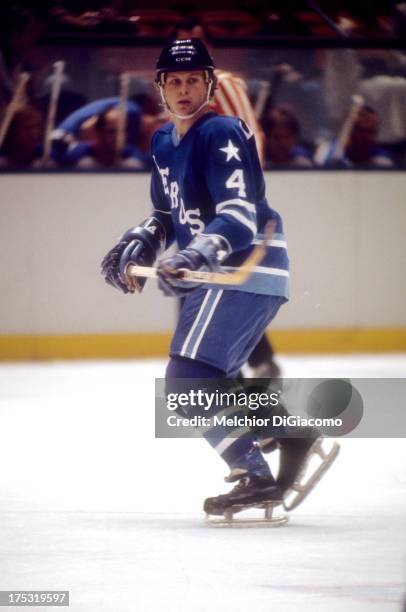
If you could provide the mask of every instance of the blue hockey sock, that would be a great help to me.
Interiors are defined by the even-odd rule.
[[[249,427],[232,425],[228,426],[223,425],[206,429],[200,429],[200,433],[229,466],[231,470],[238,468],[260,476],[271,476],[268,464],[255,444],[256,439]],[[219,379],[219,383],[228,385],[229,392],[236,389],[234,381],[226,381],[225,373],[209,364],[186,358],[175,356],[169,360],[166,372],[166,392],[183,392],[194,387],[193,383],[189,383],[183,379],[195,379],[200,381],[207,379]],[[227,407],[227,416],[237,420],[245,416],[243,410],[237,406]],[[191,418],[199,414],[195,407],[187,406],[181,414],[187,418]],[[223,405],[212,405],[210,411],[211,416],[220,415],[224,410]]]

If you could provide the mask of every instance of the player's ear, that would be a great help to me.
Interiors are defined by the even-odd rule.
[[[210,97],[211,99],[214,95],[215,91],[217,87],[218,81],[217,77],[216,77],[213,73],[211,81],[212,80],[210,95]]]
[[[167,77],[167,73],[159,73],[154,80],[154,85],[159,92],[164,85]]]

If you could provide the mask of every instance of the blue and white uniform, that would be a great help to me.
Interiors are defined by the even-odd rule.
[[[275,232],[264,259],[256,268],[245,284],[236,286],[203,286],[193,291],[186,299],[171,346],[171,354],[205,362],[232,376],[244,362],[281,305],[288,297],[288,260],[281,216],[269,207],[265,195],[265,185],[253,134],[240,118],[220,116],[210,111],[196,121],[180,141],[173,124],[168,124],[156,132],[152,141],[153,168],[152,172],[151,195],[154,208],[153,216],[161,222],[166,232],[166,248],[176,239],[179,249],[184,249],[197,234],[221,236],[229,246],[230,254],[222,264],[231,268],[240,266],[262,237],[266,223],[272,219],[275,224]]]
[[[281,216],[270,208],[265,196],[265,185],[252,132],[239,118],[220,116],[211,112],[200,118],[179,142],[173,124],[168,124],[156,132],[152,141],[153,168],[152,175],[151,195],[155,210],[153,216],[157,217],[167,230],[167,248],[175,238],[180,249],[184,249],[198,233],[221,235],[227,242],[232,253],[222,265],[231,267],[240,265],[262,237],[266,223],[272,219],[276,224],[275,231],[263,262],[255,268],[253,275],[244,285],[236,287],[240,291],[288,297],[288,260]]]

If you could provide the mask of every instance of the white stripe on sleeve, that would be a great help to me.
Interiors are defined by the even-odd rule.
[[[239,212],[234,210],[231,210],[225,209],[219,214],[222,215],[228,215],[234,218],[242,224],[249,228],[253,235],[256,235],[257,231],[257,226],[256,222],[248,220],[245,216]]]
[[[256,213],[256,209],[255,205],[251,203],[238,198],[222,201],[216,207],[216,212],[218,213],[228,206],[239,206],[245,209],[249,212],[255,215]]]

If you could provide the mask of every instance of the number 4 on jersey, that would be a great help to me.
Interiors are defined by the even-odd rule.
[[[234,188],[238,189],[238,195],[241,197],[246,197],[246,186],[244,181],[243,170],[241,169],[236,169],[229,177],[226,182],[226,186],[229,190]]]

